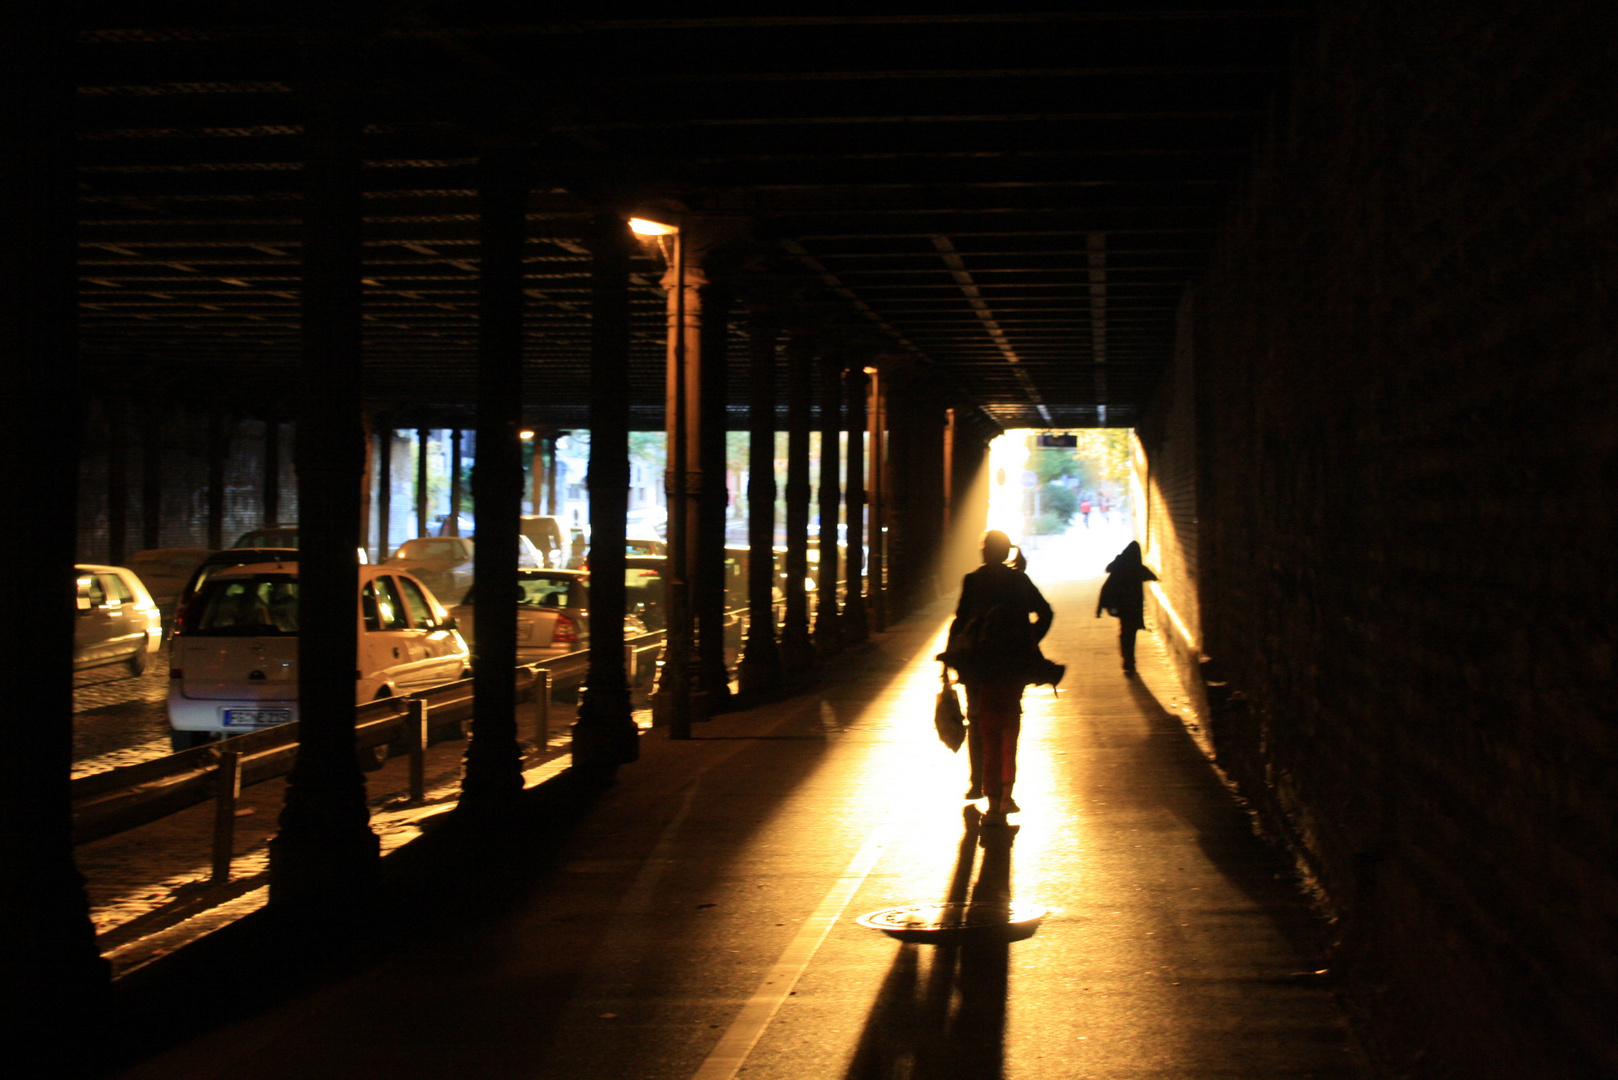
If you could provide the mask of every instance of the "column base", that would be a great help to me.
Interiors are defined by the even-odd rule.
[[[378,889],[381,839],[368,828],[344,837],[296,837],[282,833],[269,841],[270,905],[276,909],[335,923],[351,916],[361,916],[370,908]]]
[[[627,687],[592,690],[587,686],[582,689],[577,721],[572,728],[572,767],[600,771],[609,771],[619,765],[634,762],[639,757],[639,730],[633,719],[631,696]]]
[[[771,691],[780,687],[782,680],[781,661],[775,642],[773,638],[749,643],[737,668],[738,686],[741,695],[750,696]]]

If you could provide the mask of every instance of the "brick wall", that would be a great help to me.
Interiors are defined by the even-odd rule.
[[[1147,624],[1157,630],[1195,706],[1203,716],[1210,715],[1205,693],[1200,602],[1199,544],[1200,522],[1194,352],[1191,345],[1190,297],[1182,306],[1175,361],[1135,434],[1132,488],[1137,540],[1141,543],[1144,563],[1160,575],[1158,585],[1145,591]]]
[[[1198,453],[1196,555],[1176,573],[1197,572],[1204,648],[1243,699],[1224,708],[1214,737],[1221,762],[1301,852],[1339,926],[1336,966],[1375,1051],[1392,1070],[1419,1076],[1575,1078],[1618,1070],[1610,1008],[1618,993],[1613,616],[1614,377],[1617,123],[1612,88],[1618,9],[1609,3],[1419,5],[1326,3],[1263,156],[1186,318]],[[1146,440],[1155,470],[1184,469],[1169,435],[1188,423],[1172,382]]]

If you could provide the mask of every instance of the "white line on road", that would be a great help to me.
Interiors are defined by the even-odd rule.
[[[781,1006],[790,994],[827,935],[881,855],[889,830],[889,823],[884,821],[872,833],[774,964],[767,972],[757,989],[694,1076],[692,1080],[731,1080],[744,1063]]]

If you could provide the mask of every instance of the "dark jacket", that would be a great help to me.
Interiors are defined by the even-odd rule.
[[[965,576],[947,651],[940,658],[958,671],[963,681],[1022,683],[1048,681],[1045,669],[1050,666],[1038,647],[1054,619],[1051,607],[1026,574],[1004,564],[985,564]],[[996,617],[1007,620],[1009,629],[994,633],[986,648],[982,640],[984,624]]]
[[[1159,580],[1155,574],[1143,565],[1139,542],[1131,542],[1106,568],[1108,576],[1100,591],[1096,613],[1098,617],[1103,609],[1119,618],[1123,628],[1144,629],[1144,609],[1143,582]]]

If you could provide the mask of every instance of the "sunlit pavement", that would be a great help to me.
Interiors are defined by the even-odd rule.
[[[1059,697],[1042,688],[1027,694],[1014,829],[978,829],[962,808],[967,765],[938,745],[930,726],[945,608],[904,625],[840,667],[844,677],[820,694],[704,723],[688,744],[648,734],[642,754],[566,841],[555,870],[526,885],[514,904],[387,953],[349,979],[255,1015],[251,994],[232,997],[242,1018],[126,1073],[139,1077],[538,1077],[599,1078],[1018,1077],[1345,1077],[1362,1075],[1331,992],[1300,974],[1320,966],[1318,936],[1279,856],[1259,841],[1174,714],[1172,680],[1151,640],[1141,640],[1142,681],[1125,679],[1115,657],[1116,622],[1092,617],[1098,581],[1056,585],[1032,568],[1059,613],[1045,651],[1070,668]],[[897,904],[1012,894],[1051,909],[1031,939],[947,947],[902,943],[853,923],[857,914]],[[251,972],[232,972],[231,984],[252,987]]]

